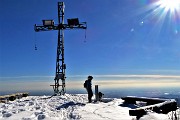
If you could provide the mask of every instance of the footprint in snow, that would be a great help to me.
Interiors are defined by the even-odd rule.
[[[42,114],[39,114],[38,116],[38,120],[42,120],[46,118],[46,115]]]
[[[12,116],[12,113],[6,112],[3,114],[3,117],[8,117]]]

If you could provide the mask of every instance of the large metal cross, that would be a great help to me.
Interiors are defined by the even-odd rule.
[[[54,20],[41,20],[43,21],[43,25],[34,25],[34,28],[36,32],[45,31],[58,30],[58,36],[57,49],[56,66],[56,70],[55,79],[54,77],[55,84],[49,86],[53,86],[54,94],[57,95],[61,95],[65,94],[66,91],[65,86],[66,88],[65,81],[66,78],[65,74],[66,64],[64,62],[64,30],[81,29],[86,29],[87,27],[87,26],[86,22],[79,23],[79,22],[78,18],[68,19],[67,20],[67,24],[64,24],[64,2],[58,2],[58,24],[56,24],[55,25]],[[60,79],[62,82],[62,84],[60,86],[59,81]],[[59,90],[59,86],[63,87],[61,88],[63,89]]]

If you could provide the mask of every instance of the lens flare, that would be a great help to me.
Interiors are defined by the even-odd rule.
[[[171,12],[176,11],[180,9],[180,0],[160,0],[159,3],[161,8],[163,8],[169,11],[170,9]]]
[[[166,34],[166,33],[170,35],[171,34],[174,38],[179,36],[180,34],[180,0],[139,0],[140,3],[144,3],[140,9],[138,9],[137,14],[139,14],[141,18],[141,21],[144,21],[139,24],[144,26],[148,25],[150,26],[148,27],[153,29],[149,32],[155,33],[154,32],[157,34],[153,36],[157,38],[159,35]],[[145,2],[148,1],[150,2]],[[133,31],[132,29],[131,32]]]
[[[147,4],[145,15],[146,13],[145,18],[149,19],[154,20],[158,23],[161,23],[159,24],[163,25],[163,22],[168,21],[176,26],[177,26],[177,22],[178,24],[180,20],[180,0],[156,0],[152,2],[148,5]]]

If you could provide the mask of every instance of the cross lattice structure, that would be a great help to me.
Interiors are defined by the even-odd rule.
[[[86,22],[79,22],[78,18],[68,19],[67,20],[67,24],[64,23],[64,10],[65,6],[64,2],[58,2],[58,24],[56,24],[55,25],[54,20],[42,20],[43,24],[44,25],[39,25],[35,24],[34,26],[34,30],[37,32],[43,31],[47,31],[58,30],[58,34],[57,49],[56,65],[56,69],[55,78],[54,77],[55,84],[49,86],[52,86],[54,91],[54,95],[64,95],[66,92],[66,88],[65,81],[66,77],[65,74],[66,64],[64,62],[64,30],[84,29],[87,29],[87,25]],[[62,82],[62,84],[59,84],[59,80],[63,81]],[[60,85],[62,89],[61,90],[59,89]]]

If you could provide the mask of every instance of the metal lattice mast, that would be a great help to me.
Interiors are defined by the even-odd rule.
[[[65,71],[64,56],[64,33],[63,28],[62,28],[58,30],[58,38],[57,51],[56,66],[56,72],[54,80],[55,80],[55,84],[54,88],[55,87],[54,91],[55,93],[59,93],[59,79],[63,80],[62,81],[62,89],[61,93],[64,94],[65,92]],[[59,26],[61,23],[63,26],[64,22],[64,4],[65,3],[61,2],[59,3],[58,4],[58,22]]]
[[[72,19],[68,19],[68,24],[64,24],[64,2],[58,2],[58,24],[54,24],[54,21],[52,20],[43,20],[43,25],[37,25],[35,24],[34,28],[36,32],[43,31],[58,30],[58,36],[57,49],[56,66],[56,70],[55,79],[54,77],[55,84],[50,86],[53,86],[54,94],[59,95],[65,94],[66,90],[65,89],[65,81],[66,77],[65,74],[66,64],[64,62],[64,30],[77,29],[87,29],[86,22],[79,23],[79,20],[76,18]],[[60,86],[59,81],[60,79],[62,82],[62,84]],[[63,89],[59,90],[59,86],[63,87],[61,88]]]

